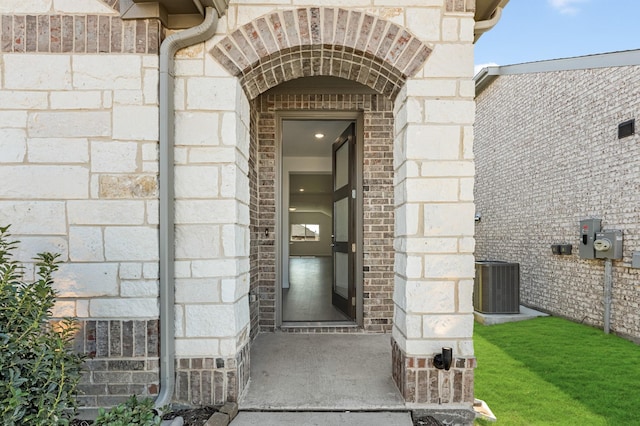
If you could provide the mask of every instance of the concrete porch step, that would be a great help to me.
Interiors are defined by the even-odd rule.
[[[406,411],[404,401],[391,377],[391,353],[390,335],[382,334],[312,334],[266,333],[259,335],[251,345],[251,377],[248,386],[238,404],[241,411],[252,411],[329,412]]]

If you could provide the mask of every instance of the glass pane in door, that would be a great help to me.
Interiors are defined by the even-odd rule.
[[[339,147],[335,153],[336,157],[335,162],[335,185],[334,190],[341,188],[349,183],[349,143],[345,143]]]
[[[334,263],[335,271],[334,292],[345,298],[348,298],[349,270],[349,256],[347,253],[335,252]]]
[[[341,199],[334,203],[334,222],[335,242],[348,242],[349,235],[349,231],[348,198],[345,197]]]

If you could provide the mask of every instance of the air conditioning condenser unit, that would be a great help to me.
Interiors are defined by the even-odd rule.
[[[475,266],[475,275],[473,301],[475,310],[482,313],[493,314],[518,314],[520,302],[519,297],[520,280],[518,263],[511,263],[500,261],[476,261]]]

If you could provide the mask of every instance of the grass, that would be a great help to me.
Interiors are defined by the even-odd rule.
[[[476,323],[474,337],[478,366],[475,372],[475,397],[487,402],[498,419],[497,424],[513,426],[522,425],[580,425],[640,425],[640,346],[612,335],[606,335],[600,330],[554,317],[547,317],[520,322],[489,326],[484,326]],[[491,425],[495,423],[479,420],[478,425]]]

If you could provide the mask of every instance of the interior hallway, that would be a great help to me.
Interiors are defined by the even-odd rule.
[[[332,305],[332,257],[290,257],[289,264],[289,276],[290,288],[283,290],[283,321],[287,322],[310,321],[351,321],[348,317]]]

